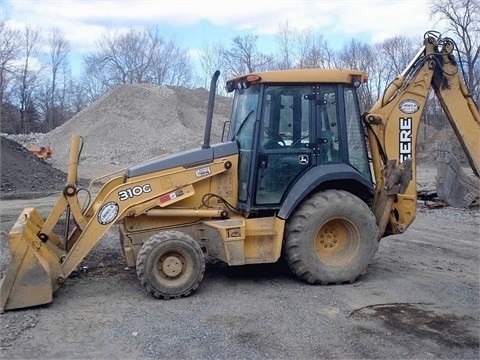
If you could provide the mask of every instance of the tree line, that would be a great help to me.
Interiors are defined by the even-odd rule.
[[[275,49],[271,52],[267,52],[259,46],[259,37],[255,35],[237,36],[226,42],[204,43],[200,52],[195,59],[176,37],[159,32],[157,28],[131,28],[125,32],[106,32],[97,42],[95,51],[84,56],[82,60],[82,72],[80,76],[73,76],[69,58],[72,50],[69,42],[58,28],[52,28],[47,35],[39,29],[27,24],[21,29],[10,28],[4,20],[0,25],[0,132],[7,133],[47,132],[64,123],[85,107],[120,84],[150,83],[160,85],[184,86],[188,88],[203,87],[208,88],[210,78],[215,70],[220,69],[222,75],[218,92],[225,95],[221,85],[227,78],[251,72],[278,69],[327,68],[345,68],[365,70],[369,76],[369,82],[361,88],[362,107],[365,111],[374,104],[387,84],[406,67],[422,43],[422,39],[398,35],[375,45],[368,44],[353,38],[339,49],[335,49],[323,35],[311,30],[299,31],[291,27],[288,22],[279,24],[275,37]],[[459,51],[460,64],[467,84],[475,100],[479,102],[480,84],[480,0],[430,0],[431,15],[448,22],[448,35],[454,39]],[[446,121],[439,104],[434,100],[428,102],[426,118],[440,128]]]

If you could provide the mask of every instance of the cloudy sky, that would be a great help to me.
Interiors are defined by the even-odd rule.
[[[309,28],[321,34],[333,46],[353,38],[372,43],[397,35],[416,36],[421,37],[425,32],[434,28],[434,21],[429,18],[429,0],[236,0],[58,0],[0,0],[3,4],[1,17],[10,26],[21,27],[28,23],[44,29],[46,33],[53,27],[59,28],[71,43],[73,57],[78,57],[87,52],[95,50],[95,42],[107,31],[121,30],[135,26],[156,26],[167,34],[176,36],[182,45],[188,48],[194,53],[200,49],[203,43],[221,40],[228,43],[235,35],[258,34],[260,46],[266,46],[273,43],[274,35],[279,28],[279,24],[287,22],[291,28],[301,30]]]

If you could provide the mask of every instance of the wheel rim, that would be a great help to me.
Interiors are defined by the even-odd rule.
[[[170,280],[174,280],[180,278],[186,271],[188,264],[186,257],[182,254],[178,252],[169,252],[159,256],[157,261],[156,272],[159,277],[163,279]]]
[[[356,256],[360,248],[360,241],[361,243],[360,233],[356,226],[350,222],[344,219],[335,219],[328,221],[321,226],[314,241],[315,253],[319,260],[323,263],[330,266],[341,266],[353,260]]]

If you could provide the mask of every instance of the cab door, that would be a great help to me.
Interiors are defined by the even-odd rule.
[[[312,92],[312,86],[301,85],[295,86],[265,86],[262,101],[262,110],[259,133],[259,138],[255,172],[256,184],[253,202],[254,208],[278,208],[289,188],[303,173],[316,164],[315,147],[310,145],[316,141],[312,128],[314,124],[315,104],[309,99]]]

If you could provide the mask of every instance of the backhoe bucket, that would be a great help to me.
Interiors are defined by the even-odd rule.
[[[437,194],[439,198],[451,206],[458,208],[466,208],[478,204],[480,196],[480,182],[479,178],[468,174],[463,170],[458,161],[452,152],[450,143],[446,142],[439,142],[437,145],[437,177],[436,182]]]
[[[0,283],[0,312],[7,310],[45,304],[52,302],[53,293],[58,287],[55,280],[57,267],[59,249],[54,250],[54,245],[47,240],[48,246],[40,246],[41,241],[37,236],[39,230],[43,224],[43,220],[37,211],[33,208],[26,208],[20,215],[9,234],[9,244],[11,256],[11,262],[5,274]]]

